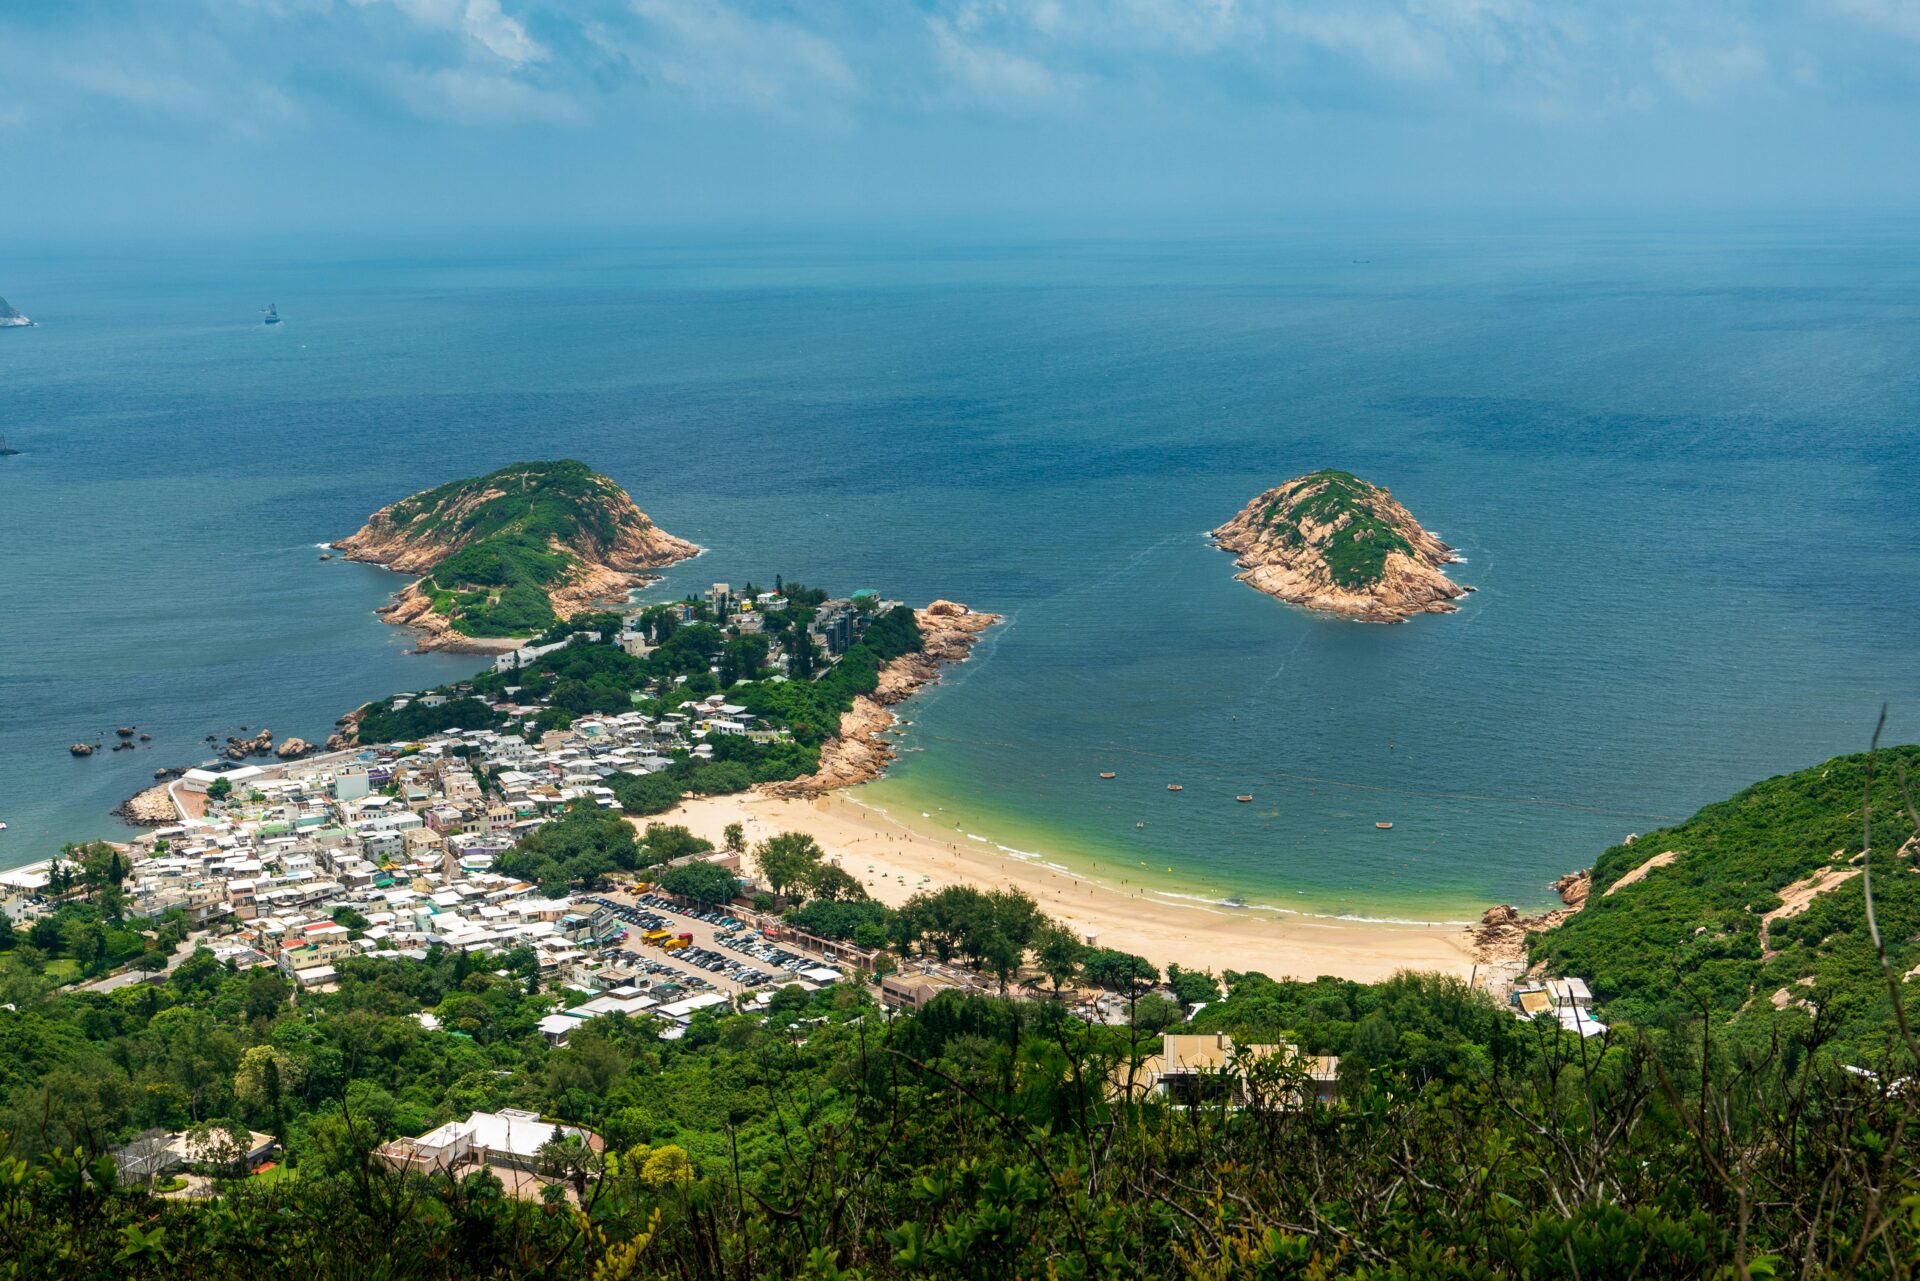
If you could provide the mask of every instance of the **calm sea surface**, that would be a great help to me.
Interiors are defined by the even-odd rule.
[[[22,454],[0,460],[0,859],[3,866],[45,857],[63,840],[116,834],[111,805],[242,724],[317,739],[359,701],[465,674],[478,659],[418,656],[370,613],[401,580],[315,551],[396,496],[520,459],[571,455],[613,475],[662,526],[712,549],[653,590],[657,596],[752,576],[961,600],[1008,616],[970,663],[912,706],[901,765],[857,796],[900,816],[1164,891],[1355,915],[1458,919],[1491,901],[1546,902],[1545,882],[1613,843],[1767,776],[1862,747],[1882,699],[1898,740],[1920,739],[1920,230],[1868,223],[1842,228],[1472,234],[1356,226],[1205,238],[928,244],[888,237],[703,244],[314,244],[6,254],[0,292],[42,324],[0,336],[0,430]],[[1381,482],[1469,559],[1457,576],[1479,587],[1457,615],[1377,628],[1309,617],[1246,589],[1202,536],[1268,484],[1330,464]],[[127,723],[153,736],[144,749],[72,760],[65,749]]]

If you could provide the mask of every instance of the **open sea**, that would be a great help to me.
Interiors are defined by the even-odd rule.
[[[854,796],[893,815],[1152,889],[1325,913],[1440,921],[1552,899],[1546,883],[1626,835],[1678,818],[1755,780],[1863,747],[1884,700],[1893,741],[1920,739],[1920,226],[1867,220],[1851,225],[1457,229],[1381,222],[1191,237],[1001,238],[833,234],[751,239],[207,243],[0,253],[0,292],[40,325],[0,335],[0,471],[0,867],[47,857],[62,841],[122,834],[111,806],[242,725],[319,740],[358,702],[475,671],[480,658],[408,654],[408,636],[371,615],[400,579],[317,553],[392,498],[519,459],[574,456],[615,477],[664,528],[710,548],[648,594],[773,578],[965,603],[1007,615],[967,664],[909,706],[900,764]],[[1380,482],[1469,560],[1454,576],[1479,588],[1457,613],[1384,628],[1312,617],[1247,589],[1203,536],[1268,485],[1328,465]],[[152,734],[139,751],[107,752],[118,724]]]

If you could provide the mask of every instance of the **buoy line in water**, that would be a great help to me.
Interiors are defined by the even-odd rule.
[[[1108,755],[1135,757],[1140,760],[1162,762],[1173,768],[1208,768],[1235,777],[1251,776],[1255,781],[1275,780],[1421,799],[1501,804],[1548,808],[1669,824],[1685,821],[1686,816],[1624,810],[1548,798],[1454,792],[1404,788],[1274,770],[1246,771],[1214,758],[1148,752],[1138,748],[1114,747],[1102,749],[1095,745],[1094,752],[1105,750]],[[1017,748],[1012,742],[920,733],[919,738],[932,742],[945,742],[978,747]],[[1046,772],[1049,777],[1072,778],[1075,774],[1063,770]]]

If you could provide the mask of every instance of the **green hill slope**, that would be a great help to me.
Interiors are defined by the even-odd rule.
[[[1868,940],[1859,862],[1867,756],[1859,753],[1758,783],[1681,823],[1607,850],[1595,864],[1593,894],[1584,910],[1535,940],[1532,955],[1555,972],[1587,977],[1608,1020],[1653,1023],[1700,1013],[1703,1004],[1714,1017],[1763,1030],[1780,1022],[1800,1025],[1820,1011],[1836,1022],[1843,1046],[1871,1059],[1892,1028],[1891,1002]],[[1873,881],[1877,916],[1891,959],[1903,976],[1920,961],[1920,875],[1916,872],[1912,825],[1899,802],[1897,770],[1920,777],[1920,746],[1881,750],[1875,774]],[[1905,985],[1920,1002],[1920,979]]]
[[[456,642],[461,637],[510,637],[536,634],[596,598],[644,582],[645,572],[697,553],[698,548],[657,528],[617,483],[572,459],[512,464],[486,475],[455,481],[395,502],[375,513],[361,530],[335,545],[349,557],[424,576],[387,610],[390,620],[423,629],[430,644]]]

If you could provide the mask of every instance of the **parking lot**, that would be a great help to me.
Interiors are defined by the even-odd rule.
[[[769,941],[722,910],[689,906],[655,895],[634,896],[623,891],[589,897],[589,903],[612,910],[627,927],[627,936],[614,952],[615,957],[651,975],[684,984],[691,991],[718,991],[729,995],[760,990],[772,990],[801,979],[801,972],[819,967],[820,963]],[[692,945],[673,951],[643,943],[642,934],[658,929],[673,935],[692,934]]]

